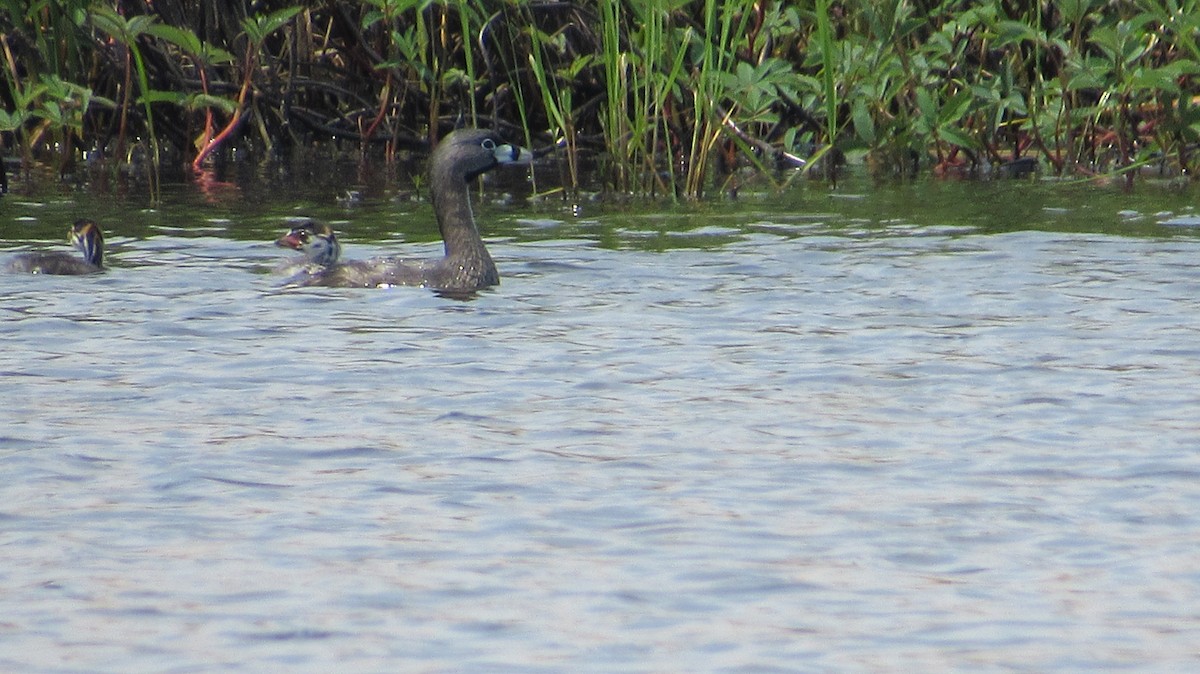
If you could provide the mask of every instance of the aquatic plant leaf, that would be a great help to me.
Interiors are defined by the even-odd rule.
[[[128,19],[126,25],[128,31],[131,37],[135,38],[145,33],[148,28],[155,23],[156,17],[152,15],[138,15]]]
[[[970,109],[974,99],[973,93],[969,90],[964,90],[950,98],[941,108],[938,115],[938,124],[939,128],[944,128],[948,125],[957,123],[964,118]]]
[[[145,29],[147,33],[176,46],[190,54],[199,54],[202,49],[201,41],[192,31],[165,24],[156,24]]]
[[[970,149],[979,149],[983,146],[977,139],[969,135],[965,131],[953,126],[947,126],[939,129],[938,135],[944,140],[958,146]]]
[[[916,100],[918,108],[922,114],[926,119],[931,121],[936,120],[938,113],[938,108],[929,89],[920,86],[916,91]]]
[[[189,55],[208,64],[219,64],[233,62],[234,58],[232,54],[221,48],[202,41],[192,30],[164,24],[155,23],[146,28],[145,33],[176,46]]]
[[[118,106],[116,102],[109,98],[97,95],[95,93],[91,93],[89,99],[90,104],[99,105],[107,108],[114,109]]]
[[[1068,80],[1068,89],[1074,91],[1085,89],[1102,89],[1110,79],[1112,70],[1110,64],[1106,60],[1094,57],[1084,61],[1070,76]]]
[[[873,145],[876,141],[875,122],[867,106],[866,100],[862,98],[858,98],[854,100],[852,107],[852,121],[857,135],[868,143]]]
[[[126,18],[115,11],[103,5],[96,5],[91,10],[91,18],[93,25],[113,39],[127,46],[132,47],[139,36],[146,32],[157,20],[154,15],[138,15]]]
[[[252,43],[260,44],[271,34],[283,27],[295,16],[304,10],[304,6],[292,6],[264,15],[256,15],[243,19],[241,23],[243,30]]]
[[[140,104],[155,103],[168,103],[178,105],[182,104],[187,98],[187,94],[182,92],[177,92],[157,90],[150,90],[137,98],[136,102]]]
[[[1137,68],[1129,77],[1129,86],[1133,91],[1164,92],[1176,96],[1181,94],[1179,80],[1187,75],[1193,75],[1200,71],[1200,65],[1190,62],[1175,62],[1159,68]]]
[[[996,36],[996,47],[1002,47],[1027,42],[1037,43],[1042,41],[1044,36],[1032,27],[1022,22],[1011,20],[1006,20],[998,23],[995,30]]]
[[[0,108],[0,131],[14,131],[21,128],[29,118],[28,111],[20,110],[9,112]]]
[[[208,108],[216,108],[227,114],[232,114],[237,110],[238,106],[237,101],[222,97],[203,93],[188,95],[182,103],[187,109],[200,110]]]
[[[109,36],[122,42],[127,44],[129,38],[124,20],[121,16],[111,9],[104,6],[98,6],[92,9],[91,20],[92,24],[98,29]]]
[[[1063,17],[1063,20],[1069,23],[1078,23],[1086,19],[1091,11],[1093,6],[1102,0],[1063,0],[1058,3],[1058,8]]]

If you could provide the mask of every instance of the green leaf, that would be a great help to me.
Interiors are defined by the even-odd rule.
[[[974,98],[973,93],[969,90],[963,90],[954,96],[943,105],[938,115],[938,123],[939,127],[959,122],[966,116],[970,109]]]
[[[1068,77],[1068,89],[1075,90],[1089,88],[1108,89],[1108,83],[1113,77],[1113,69],[1110,63],[1100,58],[1089,58],[1081,64],[1077,65],[1074,72]]]
[[[1087,18],[1092,6],[1099,0],[1063,0],[1059,5],[1059,11],[1062,13],[1064,21],[1071,23],[1076,23],[1082,21]]]
[[[998,23],[996,27],[996,46],[1004,46],[1026,42],[1036,43],[1041,41],[1043,36],[1028,25],[1018,21],[1006,20]]]
[[[91,11],[91,21],[96,28],[110,37],[117,40],[123,44],[128,44],[130,40],[124,19],[112,9],[102,5],[97,5]]]
[[[28,112],[19,110],[10,113],[0,108],[0,130],[5,131],[14,131],[21,128],[28,118]]]
[[[874,120],[867,106],[865,99],[859,98],[854,101],[852,108],[852,121],[857,135],[869,144],[873,145],[876,141],[876,133]]]
[[[200,40],[192,31],[165,24],[155,24],[146,28],[146,33],[178,47],[188,54],[195,55],[200,54],[203,48]]]
[[[40,82],[32,85],[27,84],[23,87],[11,89],[17,109],[26,109],[31,107],[32,103],[47,92],[47,86]]]
[[[292,6],[271,13],[267,15],[256,15],[242,20],[242,28],[251,42],[260,43],[264,41],[267,36],[286,25],[292,18],[303,10],[303,6]]]
[[[1132,73],[1129,78],[1130,87],[1135,91],[1148,92],[1166,92],[1177,96],[1180,92],[1175,75],[1166,68],[1139,68]]]
[[[916,90],[916,100],[917,106],[924,118],[931,122],[937,119],[938,113],[937,106],[932,96],[927,88],[919,86]]]
[[[192,94],[184,103],[186,108],[192,110],[200,110],[210,108],[215,108],[220,110],[226,114],[233,114],[238,108],[237,101],[221,97],[208,94]]]
[[[135,38],[145,33],[148,28],[156,22],[156,17],[153,15],[139,15],[128,19],[126,22],[127,29],[130,35]]]
[[[183,103],[187,97],[187,93],[179,92],[156,90],[151,90],[138,97],[137,103],[141,104],[164,103],[169,103],[179,105]]]
[[[97,104],[103,107],[111,109],[117,108],[116,102],[109,98],[92,94],[89,98],[92,104]]]
[[[945,127],[940,129],[938,135],[943,139],[955,145],[970,149],[980,149],[981,145],[974,137],[970,136],[964,131],[956,127]]]
[[[60,105],[55,101],[47,101],[39,108],[32,111],[32,116],[45,119],[59,125],[63,124],[64,119]]]

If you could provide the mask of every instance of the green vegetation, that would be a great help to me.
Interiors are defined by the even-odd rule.
[[[583,167],[597,165],[604,184],[614,192],[693,198],[735,186],[745,166],[779,185],[814,167],[830,172],[847,152],[862,154],[879,173],[968,172],[1020,161],[1063,175],[1121,174],[1132,180],[1142,166],[1190,176],[1200,130],[1200,0],[1064,0],[1057,2],[897,0],[692,0],[533,2],[517,0],[331,0],[243,2],[216,0],[0,0],[0,127],[8,153],[70,173],[86,151],[104,171],[145,164],[152,187],[162,165],[200,172],[236,147],[262,158],[281,155],[294,145],[348,140],[366,154],[391,158],[401,149],[420,149],[458,124],[492,125],[535,145],[559,144],[566,190],[579,187]]]

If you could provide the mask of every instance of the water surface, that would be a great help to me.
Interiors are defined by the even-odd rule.
[[[281,289],[271,270],[286,253],[269,245],[285,217],[303,212],[336,221],[350,257],[438,252],[427,203],[381,190],[348,207],[326,193],[262,192],[210,198],[178,186],[160,206],[86,192],[6,196],[0,203],[0,259],[22,249],[61,247],[67,220],[92,212],[108,227],[112,270],[95,278],[0,275],[0,376],[6,389],[0,443],[0,670],[28,672],[605,672],[1190,671],[1200,664],[1200,462],[1196,412],[1200,403],[1200,247],[1189,196],[1149,187],[1128,195],[1098,187],[1008,182],[803,186],[788,194],[684,207],[532,204],[489,190],[478,210],[504,282],[466,303],[418,290]]]

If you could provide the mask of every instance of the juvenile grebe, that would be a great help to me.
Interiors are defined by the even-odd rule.
[[[102,231],[97,223],[88,219],[81,219],[76,221],[69,231],[68,241],[83,253],[83,259],[63,252],[29,253],[16,256],[8,267],[9,271],[38,274],[65,275],[85,275],[103,271],[103,252],[104,244]]]
[[[305,220],[295,226],[287,233],[276,240],[275,245],[294,249],[303,252],[306,262],[314,267],[314,271],[332,266],[338,261],[340,254],[340,245],[333,230],[326,224],[311,220]]]

